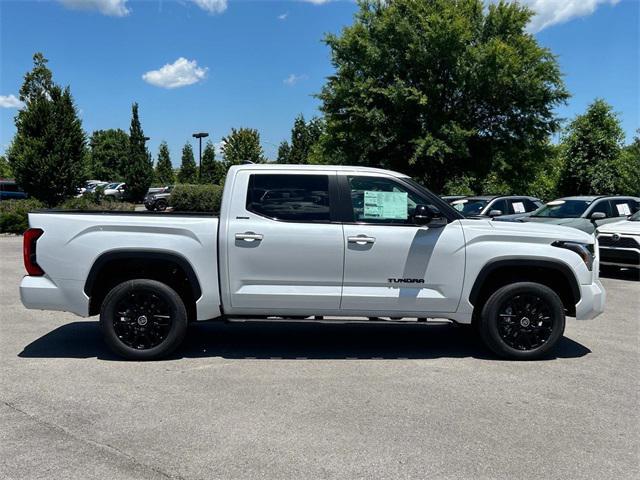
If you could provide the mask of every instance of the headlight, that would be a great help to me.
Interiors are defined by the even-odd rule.
[[[592,272],[595,255],[594,254],[594,245],[577,242],[569,241],[555,241],[551,245],[560,248],[564,248],[572,251],[578,254],[582,259],[590,272],[591,270]]]

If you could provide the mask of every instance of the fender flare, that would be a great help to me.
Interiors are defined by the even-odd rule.
[[[202,292],[198,278],[191,264],[187,259],[180,255],[172,252],[139,250],[118,250],[102,253],[94,262],[90,270],[84,285],[84,292],[89,298],[100,273],[110,262],[122,260],[160,260],[174,262],[182,268],[188,278],[192,291],[194,300],[198,300],[202,296]]]
[[[563,262],[545,259],[536,260],[530,259],[504,259],[490,262],[485,265],[477,276],[469,295],[469,302],[474,305],[487,278],[495,271],[501,268],[508,267],[539,268],[552,270],[562,275],[569,284],[574,302],[574,305],[580,301],[581,297],[579,283],[571,268]]]

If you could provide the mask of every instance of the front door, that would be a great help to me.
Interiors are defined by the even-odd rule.
[[[229,286],[231,307],[229,314],[250,314],[255,311],[276,315],[295,315],[320,313],[325,310],[337,310],[340,304],[344,253],[342,227],[339,223],[332,223],[333,200],[329,193],[335,183],[335,172],[314,172],[306,170],[301,172],[264,170],[266,171],[240,171],[235,180],[234,191],[247,193],[246,197],[236,198],[232,202],[227,231],[227,245]]]
[[[430,200],[408,185],[391,176],[373,175],[346,175],[346,180],[340,182],[344,189],[348,189],[346,196],[350,199],[353,212],[353,222],[344,224],[345,263],[343,291],[341,309],[345,312],[369,312],[373,315],[421,315],[430,312],[455,312],[459,302],[464,278],[465,256],[465,245],[462,227],[457,220],[439,228],[413,225],[412,213],[417,204],[429,204]]]

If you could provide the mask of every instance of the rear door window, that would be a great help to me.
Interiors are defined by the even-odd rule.
[[[329,184],[327,175],[270,174],[254,174],[250,176],[245,209],[256,214],[276,220],[298,222],[330,222],[330,213]]]
[[[635,202],[630,199],[615,199],[611,200],[612,206],[612,216],[621,216],[625,217],[631,215],[635,210]]]

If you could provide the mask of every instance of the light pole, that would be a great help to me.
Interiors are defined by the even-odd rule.
[[[202,158],[202,138],[205,138],[209,136],[209,134],[205,132],[197,132],[199,133],[194,133],[191,135],[195,138],[199,139],[199,178],[201,178],[201,170],[202,164],[201,166]]]

